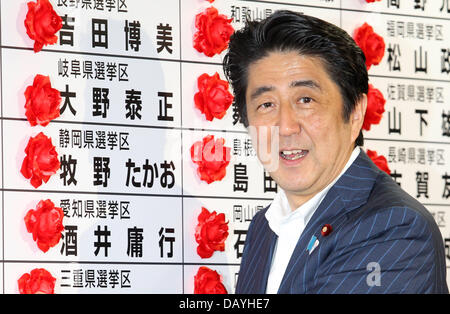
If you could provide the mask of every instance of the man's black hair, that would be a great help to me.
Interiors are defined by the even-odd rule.
[[[278,10],[262,21],[248,21],[243,28],[234,32],[230,39],[228,50],[224,58],[223,65],[225,76],[231,84],[234,94],[234,104],[237,108],[242,123],[248,128],[248,121],[246,109],[246,95],[248,72],[249,65],[263,58],[272,52],[287,52],[296,51],[301,55],[319,58],[324,65],[326,71],[330,77],[338,86],[343,99],[344,106],[343,111],[343,121],[348,122],[357,102],[363,94],[368,94],[368,76],[364,54],[349,34],[342,29],[330,23],[317,18],[286,10]],[[355,142],[355,145],[363,146],[363,140],[362,130]]]

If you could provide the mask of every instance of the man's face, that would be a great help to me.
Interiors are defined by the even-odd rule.
[[[326,187],[341,171],[348,159],[354,147],[354,143],[359,133],[364,115],[365,109],[364,105],[358,105],[347,123],[343,121],[343,101],[338,86],[331,80],[319,58],[303,56],[295,52],[272,52],[267,56],[250,65],[248,71],[248,84],[246,93],[247,113],[250,126],[255,126],[259,134],[261,127],[279,127],[279,136],[271,138],[267,141],[279,141],[279,151],[277,155],[279,159],[278,167],[270,173],[273,179],[283,188],[290,199],[291,206],[299,206]]]

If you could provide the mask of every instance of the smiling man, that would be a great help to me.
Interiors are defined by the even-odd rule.
[[[368,79],[364,54],[346,32],[331,24],[316,18],[289,11],[277,11],[264,21],[248,22],[245,27],[232,35],[227,53],[224,59],[224,71],[232,86],[241,120],[247,128],[256,130],[256,146],[267,140],[270,148],[276,147],[276,166],[267,170],[278,185],[279,191],[270,205],[256,214],[251,223],[248,231],[235,293],[448,293],[443,240],[434,219],[422,205],[404,191],[387,175],[376,167],[360,147],[363,143],[362,126],[367,105]],[[267,164],[260,149],[256,149],[263,165]]]

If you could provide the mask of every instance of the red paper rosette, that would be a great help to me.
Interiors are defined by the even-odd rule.
[[[217,9],[213,7],[209,7],[203,12],[196,15],[195,25],[198,31],[194,34],[193,41],[193,45],[196,50],[205,54],[206,56],[211,57],[220,53],[227,48],[230,37],[234,30],[231,24],[232,18],[228,19],[227,15],[219,14]]]
[[[198,91],[194,97],[195,107],[203,113],[208,121],[212,121],[214,118],[221,119],[225,115],[227,110],[233,102],[234,97],[228,90],[229,86],[228,82],[220,79],[219,75],[217,71],[212,77],[205,73],[197,78]]]
[[[357,28],[354,33],[354,39],[357,44],[362,50],[366,58],[366,66],[368,70],[373,65],[378,65],[382,59],[384,55],[385,49],[385,43],[383,38],[374,32],[373,28],[368,24],[364,23],[361,27]]]
[[[50,139],[41,132],[36,137],[30,137],[25,151],[26,155],[22,163],[21,172],[25,178],[29,179],[33,187],[38,188],[42,183],[42,181],[46,183],[50,178],[60,168],[60,164],[57,153]]]
[[[34,269],[29,273],[24,273],[18,280],[18,285],[20,294],[54,294],[54,290],[55,286],[56,278],[53,277],[50,272],[42,268]]]
[[[38,124],[42,126],[46,126],[52,120],[60,116],[60,107],[61,99],[60,92],[56,89],[52,88],[49,76],[44,76],[39,74],[34,77],[33,85],[27,87],[24,93],[26,100],[25,108],[26,110],[25,114],[31,126],[35,126]]]
[[[226,174],[226,168],[230,161],[231,157],[231,148],[224,146],[225,139],[221,138],[214,140],[214,135],[207,135],[200,141],[195,142],[191,147],[190,151],[191,153],[191,160],[198,165],[197,172],[201,180],[205,181],[209,184],[213,182],[222,180]]]
[[[195,239],[198,244],[197,251],[198,255],[203,258],[208,258],[212,256],[215,251],[224,251],[225,247],[225,241],[228,236],[228,222],[225,222],[225,214],[223,213],[217,214],[216,211],[209,212],[206,208],[202,207],[202,211],[198,217],[198,224],[195,230]]]
[[[51,4],[48,0],[37,0],[37,2],[27,2],[28,11],[24,22],[28,36],[33,40],[35,40],[34,47],[34,52],[38,52],[42,49],[44,45],[55,44],[59,38],[55,35],[62,27],[62,19],[54,10]]]
[[[222,282],[222,278],[217,272],[205,266],[201,266],[198,271],[194,278],[194,294],[228,294],[226,289]]]
[[[368,150],[367,149],[367,154],[369,157],[375,164],[380,169],[390,175],[391,172],[388,166],[388,163],[386,159],[383,155],[378,155],[376,151]]]
[[[41,200],[37,205],[36,210],[30,209],[24,219],[26,225],[27,231],[33,235],[33,240],[36,241],[38,246],[44,253],[48,251],[50,247],[57,245],[61,237],[64,226],[62,225],[64,214],[61,208],[55,206],[51,200],[47,199],[48,200]]]
[[[382,93],[371,84],[369,84],[369,88],[367,96],[367,107],[365,116],[362,128],[365,130],[370,130],[372,124],[379,124],[382,118],[383,113],[385,112],[385,108],[384,108],[386,101]]]

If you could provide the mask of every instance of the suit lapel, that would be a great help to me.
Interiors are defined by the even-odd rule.
[[[261,250],[260,261],[256,265],[256,274],[258,274],[254,279],[257,293],[264,294],[266,291],[268,276],[270,271],[273,254],[277,238],[277,235],[267,226],[268,232],[265,232],[265,235],[263,249]]]
[[[255,238],[258,239],[250,248],[250,250],[247,255],[252,259],[245,261],[244,269],[241,269],[240,272],[244,278],[239,278],[240,283],[244,283],[239,289],[241,294],[242,293],[264,294],[266,291],[266,287],[274,249],[276,242],[277,236],[270,228],[264,214],[266,210],[264,210],[259,217],[259,222],[254,226],[257,226],[259,235],[256,235]]]
[[[319,246],[324,243],[320,243],[324,240],[320,232],[321,228],[320,224],[335,213],[344,209],[344,206],[339,195],[330,189],[326,196],[317,209],[303,231],[298,241],[291,257],[280,285],[278,293],[289,293],[291,288],[291,283],[295,276],[295,285],[300,285],[302,291],[306,291],[306,280],[308,276],[306,273],[306,265],[308,258],[316,253],[317,247],[313,251],[307,249],[311,241],[314,241],[314,236],[319,242]],[[300,279],[300,283],[296,281]],[[302,269],[301,273],[298,272]]]
[[[307,285],[313,276],[317,265],[317,258],[312,259],[310,264],[310,258],[315,255],[320,248],[320,244],[328,239],[320,235],[323,224],[331,224],[334,233],[339,227],[343,220],[339,218],[346,212],[359,207],[366,203],[369,195],[377,176],[380,171],[372,162],[362,149],[357,158],[347,170],[331,188],[309,221],[299,239],[291,257],[278,291],[278,293],[291,293],[292,284],[295,285],[297,291],[303,292],[307,292]],[[310,253],[307,249],[312,237],[316,237],[319,242],[318,246]]]

